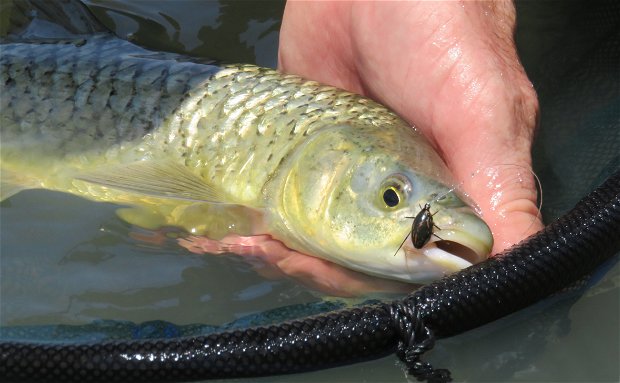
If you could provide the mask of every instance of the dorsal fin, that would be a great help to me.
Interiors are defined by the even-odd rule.
[[[11,0],[0,3],[0,39],[5,40],[34,40],[41,39],[46,40],[55,39],[71,39],[79,36],[90,35],[103,32],[108,32],[107,28],[100,23],[84,4],[77,0]]]

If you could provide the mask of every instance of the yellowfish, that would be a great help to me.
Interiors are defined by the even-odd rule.
[[[149,228],[176,226],[192,234],[217,239],[232,233],[243,235],[269,234],[292,249],[371,275],[409,282],[426,282],[486,259],[493,245],[489,228],[454,187],[455,183],[438,154],[422,135],[390,110],[364,97],[270,69],[247,65],[213,66],[176,54],[149,51],[102,31],[51,40],[23,39],[4,40],[0,48],[0,104],[2,200],[31,187],[70,193],[96,201],[106,201],[125,206],[118,215],[130,223]],[[413,220],[429,203],[433,226],[422,233],[426,243],[418,250],[407,237],[411,235]]]

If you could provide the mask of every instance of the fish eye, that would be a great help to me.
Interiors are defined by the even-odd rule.
[[[400,174],[393,174],[385,179],[380,188],[380,197],[385,207],[392,208],[397,207],[407,200],[408,196],[411,191],[411,184],[408,179],[408,178]]]
[[[383,200],[388,207],[393,207],[397,206],[400,202],[400,198],[398,194],[394,188],[390,187],[383,192]]]

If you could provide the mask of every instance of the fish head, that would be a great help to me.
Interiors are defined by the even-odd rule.
[[[311,135],[291,160],[280,190],[279,214],[288,233],[287,241],[297,250],[329,260],[355,270],[381,277],[419,283],[427,282],[486,259],[492,247],[493,240],[489,228],[473,209],[470,201],[456,189],[447,167],[425,138],[409,126],[401,126],[379,129],[375,126],[354,124],[326,128]],[[429,211],[421,222],[415,219],[427,203]],[[423,242],[420,249],[413,245],[414,236]]]

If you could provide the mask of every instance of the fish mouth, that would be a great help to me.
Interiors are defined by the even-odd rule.
[[[421,252],[423,256],[438,266],[449,272],[454,272],[481,262],[488,257],[488,253],[483,250],[465,245],[465,244],[449,240],[437,240],[428,243],[423,249],[416,249],[417,253]]]
[[[428,277],[429,281],[438,277],[458,271],[483,261],[487,259],[492,248],[493,240],[489,228],[478,218],[472,217],[470,224],[477,223],[469,226],[469,230],[463,230],[462,226],[457,228],[447,228],[443,230],[436,230],[433,236],[425,246],[420,249],[414,248],[410,241],[403,248],[408,259],[424,260],[418,263],[426,265],[425,269],[429,272]],[[431,277],[434,272],[435,276]]]

